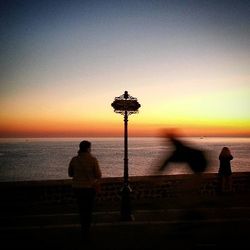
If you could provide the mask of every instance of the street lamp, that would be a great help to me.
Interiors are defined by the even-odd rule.
[[[129,95],[127,91],[125,91],[124,94],[118,97],[115,97],[115,99],[111,105],[114,109],[114,112],[121,114],[124,116],[124,177],[123,186],[121,190],[122,201],[121,206],[121,219],[125,221],[133,220],[133,217],[131,213],[130,198],[130,194],[132,190],[129,185],[128,164],[128,115],[138,113],[138,110],[141,106],[137,100],[137,99]]]

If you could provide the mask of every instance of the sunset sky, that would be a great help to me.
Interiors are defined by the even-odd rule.
[[[205,1],[201,0],[193,1],[138,1],[134,0],[120,1],[74,1],[46,1],[10,1],[1,1],[0,45],[0,137],[56,137],[89,136],[123,136],[123,117],[113,111],[111,104],[116,96],[123,94],[125,89],[142,104],[138,114],[129,116],[129,135],[134,136],[156,136],[163,127],[178,127],[187,135],[210,136],[250,136],[250,1]]]

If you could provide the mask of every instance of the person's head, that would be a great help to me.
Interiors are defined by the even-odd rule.
[[[79,145],[79,152],[78,150],[79,154],[81,152],[89,152],[91,148],[91,143],[89,141],[83,140],[85,141],[81,141]]]
[[[230,149],[227,147],[223,147],[220,154],[221,156],[225,156],[226,157],[231,155]]]

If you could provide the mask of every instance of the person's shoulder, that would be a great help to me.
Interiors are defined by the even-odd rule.
[[[91,154],[90,153],[90,157],[93,159],[97,160],[97,157],[95,155]]]
[[[73,156],[71,160],[72,161],[73,161],[77,160],[79,156],[77,155],[75,156]]]
[[[97,157],[95,155],[89,154],[89,156],[92,160],[97,161]]]

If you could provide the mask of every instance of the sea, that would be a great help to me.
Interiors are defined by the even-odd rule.
[[[124,137],[117,138],[0,138],[0,182],[26,181],[41,180],[53,180],[68,179],[68,166],[70,161],[73,156],[77,155],[80,140],[89,140],[92,144],[92,153],[98,160],[104,178],[105,177],[122,177],[124,173]],[[222,137],[185,137],[180,139],[189,146],[203,150],[208,160],[208,166],[205,172],[212,173],[217,173],[219,165],[218,156],[223,146],[229,147],[234,158],[231,163],[233,172],[248,172],[250,169],[250,138]],[[157,170],[165,158],[169,156],[173,150],[173,146],[165,138],[153,137],[128,137],[128,159],[129,176],[142,176],[158,174]],[[189,167],[186,163],[171,163],[161,174],[167,175],[188,174],[192,173]]]

